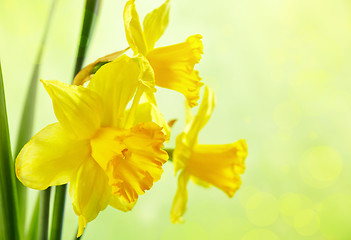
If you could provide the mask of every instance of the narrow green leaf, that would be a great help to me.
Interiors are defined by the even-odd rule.
[[[6,226],[4,224],[4,217],[2,209],[2,201],[1,190],[0,193],[0,210],[1,208],[0,215],[0,239],[6,239],[5,236],[5,234],[3,230],[1,229],[5,229]]]
[[[16,146],[15,152],[14,156],[16,157],[24,145],[29,141],[32,136],[33,123],[34,119],[34,113],[36,105],[36,101],[37,89],[39,81],[39,73],[44,49],[52,20],[52,18],[56,4],[56,0],[53,0],[51,6],[46,23],[39,48],[36,58],[35,63],[31,77],[30,84],[26,95],[25,102],[19,127],[19,131]],[[26,189],[21,182],[16,179],[19,203],[19,207],[20,221],[21,221],[20,228],[22,232],[25,225]]]
[[[51,189],[50,187],[43,191],[40,191],[40,206],[39,213],[38,240],[47,240],[48,238],[49,215],[50,209],[50,195]]]
[[[101,0],[86,0],[85,10],[84,15],[82,29],[80,37],[80,41],[76,60],[76,64],[74,72],[74,76],[81,70],[86,54],[90,41],[91,34],[92,34],[95,24],[96,17],[97,17],[101,2]]]
[[[81,70],[86,54],[89,44],[91,35],[93,31],[95,24],[96,17],[97,17],[101,2],[101,0],[86,0],[82,29],[80,37],[80,41],[76,61],[76,63],[72,80],[73,81],[75,75]],[[61,240],[62,234],[62,230],[64,213],[64,209],[66,193],[67,185],[63,185],[61,186],[56,186],[55,194],[54,207],[50,235],[50,240]]]
[[[40,199],[39,195],[38,194],[35,206],[33,210],[32,216],[28,231],[27,230],[26,239],[29,240],[36,240],[38,239],[38,235],[39,217]]]
[[[56,186],[54,204],[53,214],[52,221],[50,236],[50,240],[60,240],[62,237],[62,232],[63,220],[64,212],[65,200],[67,184],[59,186]]]
[[[5,227],[2,229],[5,239],[15,239],[13,240],[21,239],[19,228],[18,202],[15,181],[14,163],[12,159],[10,140],[8,122],[5,97],[4,86],[1,67],[1,62],[0,65],[0,183],[1,211],[2,223]]]

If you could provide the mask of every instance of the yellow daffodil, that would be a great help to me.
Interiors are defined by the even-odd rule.
[[[127,40],[135,55],[143,55],[145,58],[146,69],[151,66],[154,73],[154,81],[156,85],[177,91],[181,93],[186,97],[188,104],[192,107],[196,106],[198,101],[200,88],[203,84],[199,76],[198,71],[194,70],[195,64],[199,62],[203,51],[202,36],[198,34],[188,37],[185,42],[160,48],[154,48],[155,44],[162,35],[167,27],[169,19],[169,0],[158,8],[147,14],[143,22],[143,30],[140,23],[138,14],[136,10],[134,0],[130,0],[126,4],[124,11],[124,22]],[[125,52],[127,49],[110,54],[98,59],[81,70],[79,74],[75,77],[74,82],[76,85],[80,85],[89,80],[93,73],[94,67],[99,64],[103,64],[116,58]],[[150,100],[155,106],[156,104],[151,98]]]
[[[47,126],[35,135],[22,149],[16,160],[16,173],[19,180],[25,185],[31,188],[42,190],[50,186],[64,184],[70,182],[70,187],[69,191],[75,213],[79,216],[79,226],[78,237],[82,234],[86,224],[96,218],[99,213],[109,205],[123,211],[131,210],[139,196],[151,188],[154,182],[159,180],[163,171],[162,166],[168,159],[167,153],[162,149],[165,138],[161,127],[150,121],[145,122],[129,116],[136,110],[130,109],[128,114],[125,112],[127,105],[135,95],[140,76],[139,64],[135,60],[124,55],[105,65],[99,69],[91,80],[87,87],[70,85],[54,80],[42,81],[46,90],[52,99],[54,111],[58,122]],[[128,127],[131,118],[138,124]]]
[[[210,88],[206,87],[203,99],[196,117],[193,117],[189,108],[187,110],[187,124],[183,132],[177,137],[175,149],[173,155],[173,160],[176,174],[181,169],[178,179],[178,188],[174,198],[171,213],[171,221],[174,223],[182,222],[182,217],[186,210],[187,196],[187,184],[190,178],[199,185],[207,187],[213,185],[225,192],[229,197],[233,197],[234,193],[238,190],[241,184],[240,174],[244,174],[245,166],[244,162],[247,155],[247,146],[245,140],[240,140],[231,144],[215,145],[201,145],[197,143],[198,133],[208,121],[214,107],[214,94]]]
[[[145,56],[154,70],[156,85],[177,91],[183,94],[186,98],[190,107],[196,106],[199,98],[199,92],[200,88],[203,84],[200,82],[201,78],[199,76],[198,71],[194,70],[194,65],[200,61],[203,51],[203,47],[201,39],[202,35],[194,35],[189,37],[185,42],[165,47],[154,48],[154,45],[163,34],[168,25],[169,17],[169,0],[158,8],[147,14],[143,22],[143,29],[142,29],[136,9],[134,0],[129,0],[126,4],[124,11],[124,22],[127,40],[131,48],[135,54],[141,54]]]

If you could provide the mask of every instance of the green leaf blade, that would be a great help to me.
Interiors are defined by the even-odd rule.
[[[80,41],[76,60],[76,63],[74,71],[74,76],[81,70],[87,51],[90,42],[90,38],[93,31],[95,25],[95,21],[101,4],[101,0],[86,0],[85,10],[84,15],[82,29],[80,37]]]
[[[1,221],[3,225],[3,232],[5,239],[15,239],[13,240],[21,239],[21,235],[19,227],[18,201],[17,196],[14,163],[12,159],[9,130],[5,96],[4,90],[4,86],[2,74],[1,63],[0,64],[0,185],[1,209],[2,213],[0,216],[2,219]]]
[[[38,194],[35,206],[33,210],[32,216],[28,231],[27,230],[26,239],[29,240],[36,240],[38,239],[38,235],[39,217],[40,199],[39,195]]]

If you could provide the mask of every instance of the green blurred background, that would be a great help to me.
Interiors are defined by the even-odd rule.
[[[161,180],[146,194],[142,196],[132,212],[123,213],[109,207],[87,226],[83,239],[241,239],[245,240],[308,239],[351,239],[351,166],[350,162],[351,122],[351,57],[351,2],[347,0],[253,0],[243,1],[221,0],[212,1],[192,0],[172,0],[170,25],[156,46],[162,46],[184,41],[190,35],[198,33],[203,34],[204,50],[203,58],[197,67],[204,81],[216,91],[217,105],[209,122],[200,134],[200,143],[229,143],[242,138],[247,140],[249,151],[242,187],[231,200],[217,188],[204,189],[190,182],[188,208],[183,225],[171,225],[169,214],[177,183],[173,173],[172,163],[167,163]],[[16,139],[25,94],[50,5],[49,0],[0,0],[0,53],[5,85],[12,142]],[[71,82],[81,25],[84,1],[58,0],[45,52],[40,76],[44,79],[56,79],[67,82]],[[104,0],[85,63],[90,62],[101,56],[126,47],[122,17],[125,1]],[[160,107],[167,119],[180,118],[175,126],[170,146],[174,146],[174,139],[184,126],[183,95],[160,88],[156,94]],[[34,132],[55,121],[50,98],[40,85]],[[68,196],[66,206],[63,239],[72,239],[76,231],[78,220],[74,213]],[[141,19],[150,11],[161,4],[162,0],[136,0]],[[34,203],[35,195],[32,190],[29,203]]]

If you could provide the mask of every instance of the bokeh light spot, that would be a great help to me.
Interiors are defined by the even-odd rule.
[[[250,197],[246,205],[246,214],[249,220],[256,225],[261,226],[268,226],[275,222],[277,220],[279,212],[278,207],[278,202],[274,196],[268,193],[264,192],[258,192]]]
[[[293,216],[296,212],[300,210],[301,208],[302,201],[300,195],[295,193],[287,193],[280,198],[280,211],[282,215],[289,216]]]
[[[339,154],[336,150],[331,147],[327,146],[318,146],[311,149],[305,153],[302,157],[300,161],[300,172],[301,176],[306,183],[315,188],[321,188],[326,187],[332,184],[339,176],[341,172],[342,168],[342,160]]]
[[[320,220],[318,215],[311,209],[305,209],[303,210],[298,212],[294,217],[294,227],[298,233],[304,236],[310,236],[314,234],[318,231],[320,224]]]
[[[295,215],[303,209],[310,208],[308,207],[312,206],[312,201],[306,196],[301,194],[295,193],[290,192],[282,195],[279,200],[279,206],[281,215],[285,222],[292,226],[294,225],[294,219]]]
[[[239,201],[242,206],[246,207],[247,204],[249,199],[255,194],[259,191],[256,187],[252,186],[242,186],[238,192],[236,193],[236,197]]]

